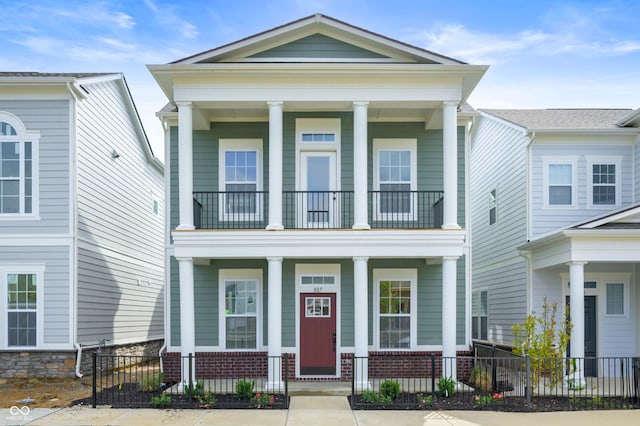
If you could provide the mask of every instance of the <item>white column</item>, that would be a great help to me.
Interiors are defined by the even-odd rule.
[[[193,161],[192,130],[193,126],[192,121],[192,106],[191,102],[177,102],[178,112],[178,129],[179,183],[179,224],[176,229],[181,230],[194,230],[193,211]]]
[[[371,229],[368,223],[367,202],[367,166],[368,162],[367,147],[367,135],[368,115],[367,117],[368,102],[354,102],[354,140],[353,159],[354,181],[354,220],[353,229]]]
[[[282,217],[282,198],[283,152],[283,102],[268,102],[269,110],[269,214],[267,230],[283,230]]]
[[[271,257],[266,260],[268,260],[268,351],[268,378],[266,386],[268,391],[283,391],[284,387],[282,380],[282,366],[281,359],[272,358],[282,356],[282,336],[281,332],[282,326],[282,265],[283,259],[280,257]]]
[[[354,257],[354,341],[355,345],[354,352],[354,356],[360,359],[354,363],[354,381],[356,389],[361,390],[365,390],[369,388],[368,377],[368,280],[368,257]]]
[[[584,266],[587,262],[571,262],[569,266],[570,268],[570,319],[573,326],[570,337],[570,348],[571,358],[578,358],[576,365],[576,370],[573,374],[577,384],[579,383],[584,384],[584,368],[583,370],[585,352],[584,351],[585,324],[584,311]]]
[[[189,365],[188,358],[189,354],[195,354],[195,322],[194,299],[194,285],[193,262],[193,258],[176,258],[179,266],[180,296],[180,341],[182,361],[182,370],[181,383],[189,383]],[[195,383],[195,363],[194,361],[191,378]]]
[[[458,185],[457,172],[457,102],[443,102],[443,186],[444,190],[443,213],[442,229],[460,229],[457,220],[457,201],[458,197],[457,190]]]
[[[442,260],[442,356],[449,359],[443,360],[443,377],[450,377],[457,381],[456,363],[452,358],[456,356],[456,339],[457,333],[456,324],[457,314],[456,310],[457,288],[457,261],[458,257],[446,256]]]

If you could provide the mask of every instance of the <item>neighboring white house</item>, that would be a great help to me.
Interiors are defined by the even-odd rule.
[[[131,354],[157,352],[163,340],[164,256],[164,206],[163,164],[153,155],[122,74],[57,74],[2,72],[0,76],[0,295],[0,377],[71,377],[91,370],[81,364],[102,340],[106,351]]]
[[[234,364],[265,365],[267,357],[291,353],[297,379],[348,380],[352,356],[384,362],[385,355],[435,352],[450,356],[470,348],[470,272],[468,234],[468,135],[466,130],[475,112],[463,105],[486,70],[320,15],[313,15],[241,40],[167,64],[147,66],[171,103],[159,113],[166,125],[166,158],[169,213],[167,224],[172,239],[168,254],[167,350],[169,354],[217,354],[234,358]],[[278,385],[278,369],[269,364],[269,384]],[[356,379],[360,386],[367,380],[366,374]]]
[[[473,338],[499,343],[512,344],[512,324],[521,324],[532,310],[540,313],[545,298],[558,304],[560,316],[565,304],[571,301],[572,332],[570,354],[576,357],[637,356],[640,352],[640,119],[640,110],[608,109],[544,109],[540,110],[482,110],[473,125],[471,163],[473,272]],[[598,375],[597,367],[587,364],[585,374]]]

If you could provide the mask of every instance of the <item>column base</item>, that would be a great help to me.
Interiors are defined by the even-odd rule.
[[[195,230],[195,226],[191,225],[190,225],[181,224],[176,227],[176,230],[181,230],[179,231],[186,230]]]
[[[354,224],[352,227],[352,229],[357,230],[370,230],[371,228],[370,224],[364,223],[362,224]]]
[[[356,391],[369,391],[373,390],[373,387],[370,382],[366,381],[367,382],[359,381],[355,381],[354,386]]]
[[[264,229],[269,230],[273,230],[275,231],[280,230],[284,230],[284,226],[280,224],[270,224]]]
[[[452,224],[443,224],[441,227],[441,229],[449,229],[458,230],[462,229],[459,224],[454,223]]]
[[[276,392],[281,393],[279,392],[284,392],[284,382],[280,381],[269,381],[265,384],[264,388],[264,392]]]

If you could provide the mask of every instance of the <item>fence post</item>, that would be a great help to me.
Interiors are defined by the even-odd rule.
[[[97,353],[93,351],[92,358],[92,375],[93,373],[92,382],[92,408],[96,408],[97,402]]]
[[[433,398],[435,395],[435,354],[432,353],[430,356],[431,358],[431,392]]]
[[[352,358],[352,366],[351,373],[352,377],[351,384],[351,407],[353,410],[355,398],[355,385],[356,369],[357,359],[354,354]]]
[[[527,403],[527,407],[530,412],[531,410],[531,394],[532,390],[531,389],[530,361],[530,357],[527,353],[525,356],[525,394]]]
[[[191,353],[189,353],[188,361],[189,381],[189,388],[192,389],[193,389],[193,354]]]
[[[492,360],[491,362],[492,366],[491,378],[492,380],[492,393],[495,393],[497,390],[497,383],[496,352],[496,348],[495,344],[493,345],[492,346],[492,356],[491,354]]]
[[[284,376],[285,396],[285,408],[289,408],[288,387],[288,353],[284,353],[283,355],[284,359]]]

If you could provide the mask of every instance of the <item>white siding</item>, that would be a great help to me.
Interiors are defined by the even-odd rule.
[[[120,80],[83,85],[88,92],[87,98],[78,103],[77,137],[78,141],[78,234],[80,242],[78,266],[79,341],[93,343],[100,338],[109,338],[114,344],[162,337],[163,312],[164,194],[162,172],[151,161],[145,150],[146,142],[136,130],[136,116],[127,104],[127,94]],[[158,216],[153,213],[153,198],[160,202]],[[112,158],[113,150],[119,154],[119,158]]]
[[[546,138],[537,137],[532,149],[532,187],[531,196],[532,218],[532,238],[536,237],[629,205],[633,203],[633,147],[628,137],[618,138],[586,135],[579,138],[575,136]],[[589,177],[587,167],[587,156],[618,156],[623,157],[621,175],[621,205],[603,208],[593,208],[588,205]],[[544,156],[549,157],[572,156],[577,159],[576,182],[576,205],[568,208],[544,208],[544,173],[543,160]]]
[[[640,137],[638,137],[634,147],[634,174],[635,180],[634,184],[635,190],[633,203],[636,204],[640,203]]]
[[[501,343],[511,343],[512,338],[511,325],[521,323],[526,315],[527,298],[526,289],[526,263],[520,255],[516,247],[526,242],[526,232],[527,138],[524,131],[489,116],[483,116],[474,123],[471,159],[471,223],[473,263],[472,281],[474,289],[488,289],[488,307],[489,339]],[[489,225],[489,193],[496,189],[496,224]]]
[[[70,192],[69,177],[69,143],[70,137],[69,124],[70,120],[69,113],[70,102],[66,100],[11,100],[1,99],[0,104],[0,111],[10,112],[18,117],[24,124],[28,131],[39,131],[40,135],[38,155],[39,167],[39,202],[40,220],[0,220],[0,234],[24,235],[29,234],[60,234],[69,232],[69,196]]]

